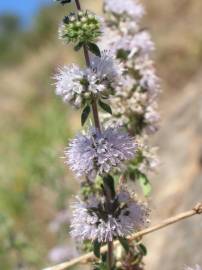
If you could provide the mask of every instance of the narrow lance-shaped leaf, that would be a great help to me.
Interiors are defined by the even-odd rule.
[[[147,248],[145,246],[145,244],[144,246],[141,242],[141,245],[140,243],[138,247],[140,251],[145,257],[147,254]]]
[[[118,238],[120,243],[127,253],[128,253],[130,249],[129,244],[127,239],[120,237]]]
[[[111,108],[108,104],[103,102],[100,100],[99,99],[99,103],[98,101],[100,107],[105,111],[110,114],[112,114],[112,112]]]
[[[81,122],[82,126],[83,126],[88,118],[88,117],[90,113],[91,109],[89,105],[87,105],[83,110],[81,117]]]
[[[93,246],[94,255],[98,258],[100,258],[100,253],[101,243],[97,242],[99,241],[94,241]]]
[[[92,43],[87,43],[87,46],[89,50],[90,51],[94,54],[99,57],[101,57],[101,53],[99,48],[96,44]]]

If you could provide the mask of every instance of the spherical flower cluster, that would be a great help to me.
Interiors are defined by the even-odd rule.
[[[72,236],[79,240],[96,240],[99,242],[104,242],[111,241],[117,237],[126,237],[132,233],[144,227],[148,222],[149,209],[142,203],[132,198],[128,192],[124,190],[121,190],[110,203],[110,206],[106,204],[105,198],[96,197],[96,196],[91,197],[88,201],[83,201],[78,198],[74,205],[73,216],[71,227],[72,231],[71,232]]]
[[[59,30],[59,38],[61,39],[66,43],[72,42],[75,43],[84,43],[95,42],[102,33],[102,21],[98,17],[93,14],[89,12],[84,12],[80,11],[77,15],[73,13],[72,13],[68,16],[65,17],[62,24],[60,25]]]
[[[101,134],[97,129],[90,129],[87,134],[81,134],[77,135],[75,139],[71,142],[69,147],[65,150],[66,163],[70,165],[71,169],[75,172],[78,177],[82,176],[86,176],[90,179],[94,179],[97,174],[104,175],[102,174],[108,173],[115,167],[117,169],[122,167],[124,162],[133,158],[134,158],[136,148],[136,144],[133,138],[126,133],[119,129],[108,128],[103,130]]]
[[[106,12],[109,12],[115,15],[116,16],[128,16],[132,18],[133,19],[138,20],[142,17],[144,13],[144,9],[142,5],[135,0],[105,0],[104,4],[104,8]]]
[[[78,108],[85,104],[86,101],[91,99],[91,94],[92,94],[98,97],[107,97],[119,83],[120,78],[122,71],[121,65],[118,62],[111,54],[109,51],[103,51],[100,57],[93,55],[92,54],[90,58],[91,62],[91,66],[88,68],[80,68],[76,65],[65,66],[59,69],[57,74],[55,75],[56,83],[56,94],[63,97],[64,102],[68,102]]]

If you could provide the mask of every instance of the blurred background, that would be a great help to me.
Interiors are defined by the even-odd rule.
[[[67,232],[70,214],[68,209],[69,203],[78,188],[78,184],[63,163],[62,157],[64,146],[80,127],[78,114],[54,95],[53,74],[58,65],[73,62],[82,63],[82,55],[74,54],[72,46],[64,46],[57,38],[57,29],[62,17],[68,10],[50,0],[39,0],[19,1],[0,1],[0,194],[0,269],[5,270],[34,270],[63,261],[77,254]],[[159,146],[160,165],[158,170],[152,177],[153,192],[151,196],[152,218],[153,224],[169,216],[192,207],[197,202],[202,200],[202,26],[202,2],[197,0],[173,0],[167,1],[145,0],[146,15],[142,25],[149,28],[157,48],[155,53],[157,69],[162,81],[163,92],[160,99],[161,127],[158,133],[151,138],[152,143]],[[184,265],[202,264],[202,218],[195,217],[146,237],[145,241],[148,246],[148,255],[146,261],[148,270],[161,270],[163,265],[163,270],[182,269]],[[101,14],[101,2],[83,0],[85,7]]]

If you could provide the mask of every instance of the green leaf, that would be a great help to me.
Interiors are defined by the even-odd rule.
[[[94,241],[93,246],[94,255],[98,258],[100,258],[100,253],[101,243],[97,242],[99,241]]]
[[[117,58],[121,59],[122,60],[127,60],[129,53],[129,51],[126,51],[122,49],[119,49],[117,52]]]
[[[151,192],[152,188],[150,183],[146,175],[140,172],[139,171],[138,180],[143,191],[144,195],[145,196],[147,197]]]
[[[147,255],[147,249],[143,244],[139,244],[139,246],[138,246],[141,253],[145,256]]]
[[[75,45],[74,49],[75,51],[79,51],[82,47],[83,46],[83,42],[79,42],[79,43]]]
[[[111,193],[112,198],[113,196],[114,198],[116,193],[115,192],[114,180],[112,176],[110,175],[106,175],[106,177],[105,175],[103,179],[105,183],[110,189]]]
[[[120,237],[118,238],[120,243],[128,254],[130,248],[129,245],[129,244],[127,240],[127,239]]]
[[[90,51],[94,54],[99,57],[101,57],[101,53],[99,47],[94,43],[87,43],[87,46],[89,50]]]
[[[112,114],[112,112],[111,108],[108,104],[103,102],[100,100],[99,99],[99,103],[98,101],[100,107],[105,111],[110,114]]]
[[[81,117],[81,122],[82,126],[83,126],[88,118],[88,117],[90,113],[91,109],[89,105],[87,105],[83,110]]]

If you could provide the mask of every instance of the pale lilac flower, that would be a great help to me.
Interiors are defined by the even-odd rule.
[[[140,32],[133,36],[130,43],[130,47],[129,48],[131,52],[130,53],[129,57],[131,57],[137,53],[141,55],[147,55],[151,53],[155,48],[154,43],[152,42],[150,34],[146,31],[140,31]]]
[[[134,35],[124,35],[119,38],[112,40],[111,39],[109,40],[108,38],[108,42],[112,41],[111,42],[112,50],[116,52],[116,51],[123,50],[129,53],[128,58],[134,57],[136,55],[140,56],[141,55],[148,55],[155,49],[154,44],[151,39],[151,38],[150,34],[146,31],[142,31],[140,32],[139,32]]]
[[[145,134],[144,136],[137,136],[136,138],[138,146],[138,152],[140,151],[142,159],[142,162],[138,165],[138,169],[143,173],[148,173],[149,171],[154,172],[159,164],[160,162],[158,158],[157,157],[157,153],[158,149],[157,147],[153,147],[148,145],[148,138]]]
[[[135,72],[136,72],[140,75],[138,75],[139,79],[138,78],[137,84],[144,90],[148,92],[151,97],[156,98],[160,92],[160,80],[157,75],[155,70],[153,61],[150,59],[148,55],[141,55],[143,56],[133,57],[131,59],[130,58],[126,64],[129,68],[133,68]]]
[[[106,208],[105,198],[95,197],[97,196],[92,197],[87,201],[83,201],[78,198],[73,207],[73,218],[71,226],[72,231],[71,232],[72,236],[79,240],[96,240],[100,242],[104,242],[111,241],[116,237],[126,237],[135,231],[139,230],[144,227],[145,227],[148,222],[149,209],[142,203],[132,198],[126,190],[121,190],[111,202],[111,211],[109,212]]]
[[[71,142],[69,147],[66,149],[65,153],[66,159],[67,157],[66,163],[70,165],[71,169],[75,172],[77,176],[87,176],[92,179],[98,174],[108,173],[114,168],[118,169],[122,168],[124,162],[133,158],[135,154],[136,146],[135,140],[125,132],[119,129],[115,129],[111,128],[105,129],[101,133],[96,130],[91,128],[87,134],[81,134],[77,135],[75,139]]]
[[[90,61],[91,64],[90,69],[96,76],[101,82],[107,81],[107,84],[113,84],[117,85],[123,72],[123,68],[121,64],[117,61],[114,55],[109,50],[105,50],[101,52],[101,57],[96,56],[91,54]]]
[[[85,102],[85,100],[90,98],[91,94],[98,96],[108,96],[110,93],[110,89],[118,85],[123,70],[121,66],[117,60],[113,57],[109,51],[103,51],[101,57],[98,57],[92,54],[90,58],[91,62],[90,68],[82,69],[75,65],[65,66],[59,70],[55,77],[56,81],[56,94],[62,96],[64,102],[68,102],[78,108],[82,106]]]
[[[62,96],[64,102],[68,102],[71,104],[75,105],[76,107],[80,107],[82,104],[82,96],[85,92],[85,88],[83,84],[81,83],[83,80],[85,76],[85,72],[77,66],[75,65],[72,65],[68,66],[63,66],[65,67],[59,69],[57,75],[55,76],[56,82],[56,94]]]
[[[146,109],[146,111],[144,117],[144,123],[145,121],[147,133],[153,133],[157,131],[158,130],[158,126],[160,118],[159,114],[156,110],[155,106],[148,106]],[[152,104],[155,105],[157,104]]]
[[[143,7],[138,1],[134,0],[105,0],[104,5],[104,6],[106,12],[110,12],[116,15],[122,16],[124,15],[128,16],[137,21],[141,20],[140,19],[144,14],[144,9]]]

